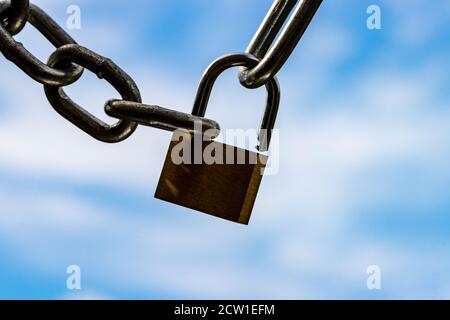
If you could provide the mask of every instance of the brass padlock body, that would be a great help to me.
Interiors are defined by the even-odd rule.
[[[267,156],[247,150],[213,141],[196,140],[197,136],[189,134],[183,136],[183,142],[175,137],[172,139],[155,195],[159,199],[241,224],[248,224],[262,178],[264,169],[268,160]],[[223,150],[223,163],[206,164],[203,156],[195,156],[195,146],[205,152],[205,148],[217,150]],[[185,142],[185,147],[191,148],[190,161],[185,161],[181,164],[175,164],[172,158],[174,147]]]

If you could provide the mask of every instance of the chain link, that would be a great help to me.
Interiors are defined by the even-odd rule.
[[[247,52],[254,55],[262,60],[258,65],[251,69],[241,69],[240,74],[240,78],[241,84],[248,88],[257,88],[263,85],[276,75],[286,62],[301,39],[320,6],[323,0],[300,0],[286,27],[282,32],[278,40],[274,43],[276,38],[287,19],[299,0],[276,0],[261,25],[248,47]]]
[[[58,68],[53,68],[42,62],[33,55],[19,42],[15,41],[9,31],[0,23],[0,50],[5,57],[15,64],[34,80],[42,84],[55,85],[67,85],[76,81],[81,75],[83,71],[81,67],[68,63]],[[35,5],[31,4],[30,7],[28,20],[37,30],[57,48],[67,44],[75,44],[76,42],[53,20],[45,12]]]
[[[91,71],[111,84],[120,94],[124,100],[136,102],[141,102],[141,96],[138,88],[133,79],[109,59],[101,56],[86,48],[75,44],[70,44],[58,48],[50,57],[48,63],[50,67],[58,67],[65,64],[69,61],[73,62]],[[58,113],[82,130],[100,141],[111,143],[119,142],[129,137],[136,129],[138,123],[125,120],[121,120],[113,125],[109,125],[98,119],[90,113],[77,104],[66,95],[62,87],[48,85],[44,85],[45,93],[49,102]]]
[[[5,12],[1,15],[1,19],[3,24],[10,34],[15,35],[19,33],[23,28],[28,21],[29,9],[30,4],[28,0],[12,0],[8,1],[4,1],[0,4],[1,12]]]
[[[142,125],[156,128],[168,131],[174,131],[178,129],[183,129],[193,134],[198,134],[206,136],[212,139],[216,137],[220,134],[220,125],[215,121],[201,117],[168,109],[162,108],[158,106],[147,105],[130,101],[118,100],[111,100],[106,103],[105,112],[110,116],[121,119],[126,119],[137,122]]]
[[[275,76],[291,54],[320,6],[323,0],[302,0],[279,39],[272,47],[272,44],[298,0],[276,0],[269,13],[247,49],[247,54],[225,56],[214,63],[208,68],[209,77],[202,78],[198,95],[191,115],[160,107],[142,104],[139,89],[131,77],[109,59],[77,44],[73,38],[41,9],[27,0],[0,0],[0,52],[8,59],[34,80],[44,85],[45,93],[49,102],[58,113],[79,128],[100,141],[113,143],[125,140],[133,133],[139,124],[172,131],[181,128],[195,133],[197,121],[202,123],[202,133],[215,129],[214,135],[218,135],[220,128],[217,122],[204,118],[206,105],[215,79],[223,68],[241,65],[240,80],[243,85],[249,88],[255,88],[265,85],[270,92],[277,94],[269,94],[268,105],[277,105],[280,99],[278,82]],[[81,77],[84,67],[111,84],[122,95],[122,100],[111,100],[105,103],[105,113],[120,120],[111,126],[98,119],[68,97],[62,88],[73,83]],[[22,30],[28,21],[56,48],[46,64],[38,59],[13,38]],[[266,111],[261,129],[272,128],[275,121],[277,109]],[[268,137],[263,137],[263,143],[270,141],[270,132]]]

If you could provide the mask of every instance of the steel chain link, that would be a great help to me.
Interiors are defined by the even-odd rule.
[[[248,88],[257,88],[262,86],[269,82],[271,78],[275,77],[278,72],[284,65],[296,47],[322,3],[324,0],[275,0],[267,15],[247,48],[247,52],[254,55],[261,60],[257,66],[251,69],[241,69],[240,76],[240,80],[242,85]],[[295,9],[285,28],[281,33],[278,40],[274,43],[278,34],[294,8]]]
[[[73,38],[41,9],[27,0],[0,0],[0,52],[30,77],[43,85],[48,101],[59,114],[96,139],[104,142],[113,143],[125,140],[134,132],[137,126],[141,124],[171,131],[182,128],[194,133],[196,121],[202,121],[202,133],[207,130],[214,129],[219,132],[220,128],[217,122],[204,118],[202,112],[195,112],[195,106],[201,105],[196,101],[192,115],[154,106],[142,104],[139,89],[131,77],[108,58],[103,57],[92,51],[77,44]],[[301,0],[286,28],[272,47],[272,45],[290,13],[299,0],[276,0],[247,50],[249,64],[240,71],[240,82],[249,89],[276,83],[276,75],[285,63],[298,43],[323,0]],[[81,77],[85,67],[107,81],[121,94],[123,100],[111,100],[105,103],[105,113],[120,120],[115,124],[109,125],[98,119],[73,101],[64,93],[63,87],[73,83]],[[23,29],[28,21],[56,48],[46,64],[41,62],[13,37]]]
[[[4,1],[6,10],[5,15],[1,17],[2,19],[2,23],[11,34],[14,35],[18,34],[23,28],[28,20],[29,12],[29,0],[15,0],[11,1]]]

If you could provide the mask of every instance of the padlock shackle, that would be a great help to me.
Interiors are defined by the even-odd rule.
[[[221,57],[212,63],[206,70],[202,76],[197,93],[192,112],[192,116],[205,117],[206,112],[211,93],[215,83],[219,76],[226,70],[233,67],[242,67],[253,68],[261,61],[253,55],[246,53],[232,54]],[[263,152],[268,150],[270,144],[272,133],[276,120],[280,102],[280,87],[277,78],[273,77],[265,86],[268,93],[266,107],[260,128],[258,137],[259,145],[257,146],[258,150]]]

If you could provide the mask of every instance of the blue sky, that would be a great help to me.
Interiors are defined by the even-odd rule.
[[[128,141],[111,146],[93,140],[56,114],[45,100],[42,88],[2,58],[0,64],[0,298],[82,299],[99,298],[110,299],[285,298],[292,299],[331,298],[370,299],[393,298],[450,298],[450,153],[449,56],[450,6],[448,1],[326,0],[298,48],[279,76],[283,95],[277,126],[280,130],[280,173],[264,177],[250,226],[235,225],[156,200],[153,196],[171,134],[141,127]],[[268,0],[226,0],[132,1],[86,1],[34,1],[64,25],[68,5],[77,4],[81,7],[82,29],[69,32],[81,44],[113,59],[136,80],[145,102],[190,112],[200,75],[211,61],[224,54],[243,51],[272,2]],[[223,128],[245,128],[258,125],[266,96],[263,89],[249,91],[239,86],[234,69],[222,76],[215,89],[207,116],[220,122]],[[117,95],[108,85],[86,72],[80,81],[66,90],[80,103],[105,121],[111,120],[102,113],[104,101]],[[53,48],[29,25],[17,38],[44,61]],[[82,291],[66,290],[66,267],[75,264],[82,268]],[[373,3],[382,8],[382,30],[371,31],[366,28],[366,8]],[[382,271],[382,290],[371,291],[366,288],[367,266],[378,265]]]

